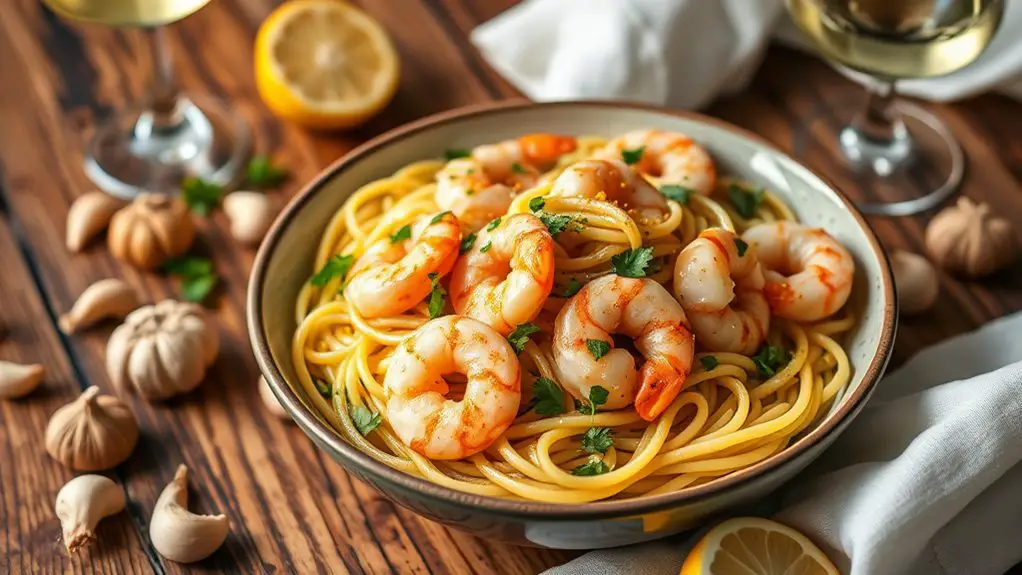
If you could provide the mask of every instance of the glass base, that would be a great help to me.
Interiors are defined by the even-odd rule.
[[[182,97],[173,112],[174,121],[169,125],[160,126],[153,112],[143,110],[121,111],[98,127],[86,150],[84,168],[86,173],[99,188],[113,196],[129,200],[143,192],[178,194],[184,178],[195,177],[224,186],[229,185],[239,174],[249,151],[250,131],[243,118],[220,101],[206,97]]]
[[[794,155],[833,182],[852,199],[863,213],[874,215],[902,216],[915,214],[937,207],[957,191],[964,175],[965,155],[948,128],[940,119],[918,106],[902,100],[891,104],[901,116],[902,123],[896,122],[890,140],[874,140],[865,133],[852,127],[852,122],[863,109],[863,99],[837,103],[813,114],[795,133],[793,144]]]

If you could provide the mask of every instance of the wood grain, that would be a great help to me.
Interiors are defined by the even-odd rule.
[[[133,457],[111,474],[125,486],[130,512],[104,522],[99,546],[72,560],[61,554],[51,500],[69,473],[43,454],[39,444],[48,414],[89,384],[114,393],[104,372],[105,345],[111,323],[67,339],[54,329],[54,317],[67,310],[84,287],[103,277],[121,277],[151,303],[176,294],[174,280],[126,267],[109,256],[101,238],[80,255],[69,254],[63,246],[63,225],[70,202],[92,188],[81,170],[82,148],[95,122],[143,96],[147,76],[143,36],[137,31],[74,25],[56,18],[36,0],[0,2],[0,65],[6,86],[0,90],[0,257],[5,274],[0,281],[0,358],[43,362],[50,372],[44,392],[21,401],[0,403],[0,572],[40,571],[159,572],[204,571],[330,573],[533,573],[564,562],[578,553],[519,548],[486,541],[435,524],[397,507],[348,475],[295,428],[265,413],[254,390],[257,371],[246,340],[243,301],[253,254],[232,242],[222,213],[201,222],[198,252],[212,257],[224,281],[210,305],[224,343],[221,355],[200,390],[170,402],[154,404],[123,394],[139,418],[144,435]],[[251,122],[257,152],[272,154],[293,176],[273,197],[281,205],[320,169],[356,145],[395,126],[444,109],[521,95],[487,66],[468,40],[470,29],[514,3],[510,0],[368,0],[358,3],[389,29],[402,60],[402,80],[394,101],[383,114],[351,133],[330,135],[312,133],[275,120],[260,103],[253,86],[251,52],[255,29],[276,3],[265,0],[219,0],[169,30],[179,78],[185,89],[227,99]],[[773,48],[748,91],[718,101],[709,112],[767,136],[783,148],[790,148],[801,118],[843,92],[857,89],[815,59]],[[965,193],[994,204],[997,210],[1022,220],[1022,147],[1017,142],[1017,104],[991,96],[951,106],[927,106],[949,122],[972,160]],[[146,527],[156,496],[182,461],[192,469],[193,508],[226,513],[233,525],[226,545],[209,559],[191,567],[163,561],[149,546]],[[980,285],[941,277],[942,299],[934,313],[901,323],[896,362],[926,345],[1022,307],[1022,270],[1015,269]],[[920,251],[926,217],[871,221],[887,247]],[[836,126],[828,125],[817,137],[833,137]]]

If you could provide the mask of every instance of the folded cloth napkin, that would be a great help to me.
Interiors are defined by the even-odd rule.
[[[475,29],[471,38],[489,63],[527,96],[538,101],[596,98],[636,100],[685,108],[703,108],[718,94],[738,91],[746,85],[755,70],[772,34],[796,47],[813,49],[786,15],[780,0],[527,0]],[[932,100],[953,100],[998,87],[1003,91],[1022,99],[1022,2],[1007,2],[1000,32],[979,59],[966,69],[941,78],[903,81],[898,84],[900,92]]]
[[[842,573],[858,575],[1001,575],[1022,559],[1022,319],[1022,312],[994,322],[975,332],[947,340],[917,354],[905,366],[883,379],[862,413],[823,456],[775,498],[782,508],[775,518],[807,534],[827,552]],[[551,575],[600,574],[675,574],[700,533],[625,548],[595,551],[546,572]]]

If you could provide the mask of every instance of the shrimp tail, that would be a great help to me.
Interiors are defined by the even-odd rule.
[[[680,370],[674,366],[668,357],[660,356],[648,359],[640,370],[641,384],[634,403],[637,412],[645,421],[652,421],[666,410],[682,390],[688,375],[688,370]]]
[[[575,151],[577,147],[577,141],[575,137],[541,133],[524,135],[516,140],[527,163],[542,163],[553,162],[563,155]]]

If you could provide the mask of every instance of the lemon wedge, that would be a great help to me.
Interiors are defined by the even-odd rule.
[[[399,83],[400,69],[398,56],[388,35],[379,23],[360,9],[336,0],[293,0],[282,4],[270,14],[260,27],[256,38],[254,59],[257,89],[264,103],[277,116],[314,129],[338,129],[356,127],[381,111],[391,100]]]
[[[680,575],[777,575],[796,573],[807,575],[839,575],[838,571],[825,554],[804,535],[782,524],[762,518],[743,517],[728,520],[711,529],[697,544],[687,557],[680,571]]]

